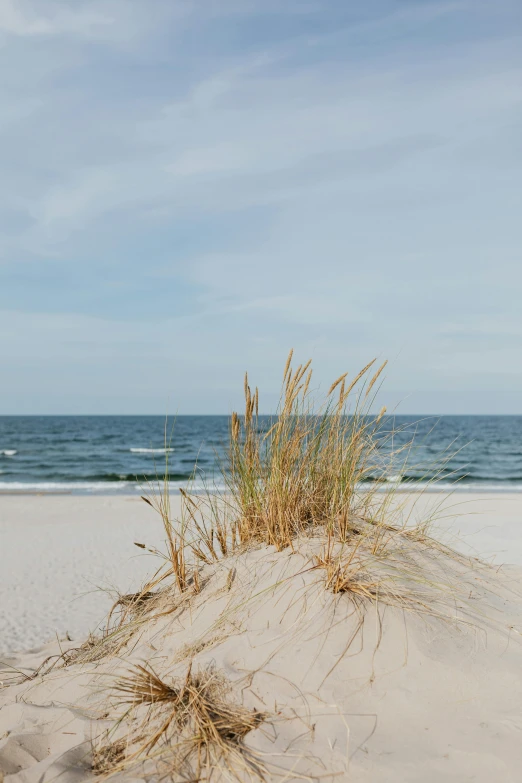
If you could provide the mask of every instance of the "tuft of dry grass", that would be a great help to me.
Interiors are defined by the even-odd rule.
[[[440,584],[430,593],[430,586],[426,565],[415,553],[412,559],[403,556],[403,551],[398,545],[384,558],[375,557],[371,550],[372,530],[366,535],[360,535],[355,543],[334,543],[332,536],[328,536],[327,540],[319,554],[313,557],[313,567],[324,572],[325,588],[335,594],[346,594],[359,606],[369,603],[381,603],[429,614],[433,616],[441,616],[438,604],[443,593],[450,595],[449,586]],[[413,547],[409,542],[406,546],[408,554],[412,554]],[[395,535],[401,536],[400,530]]]
[[[348,555],[343,557],[343,552],[334,555],[331,536],[329,536],[323,552],[314,558],[316,567],[325,571],[326,588],[330,590],[335,594],[342,593],[349,593],[355,597],[373,600],[385,593],[381,580],[369,576],[361,559],[356,557],[362,537],[351,550]]]
[[[95,775],[100,776],[106,776],[112,772],[124,762],[126,749],[126,741],[123,739],[92,746],[92,769]]]
[[[278,411],[268,425],[259,416],[259,391],[251,389],[247,374],[244,381],[245,411],[231,414],[228,449],[220,467],[226,491],[220,494],[211,487],[203,499],[182,491],[182,518],[176,526],[177,550],[184,545],[201,563],[212,563],[238,549],[259,544],[274,545],[278,551],[293,546],[298,537],[325,532],[340,541],[347,541],[357,534],[363,523],[370,523],[381,530],[381,539],[374,542],[375,546],[382,545],[392,527],[405,527],[404,504],[397,502],[397,485],[388,481],[389,477],[405,471],[412,443],[394,448],[395,433],[385,418],[386,408],[382,407],[377,415],[372,413],[386,362],[376,368],[374,359],[350,380],[348,373],[341,374],[332,384],[322,402],[317,403],[311,385],[313,371],[310,361],[293,369],[291,351],[285,367]]]
[[[385,409],[377,416],[370,415],[376,386],[386,365],[382,364],[376,372],[370,373],[375,361],[370,362],[347,386],[348,373],[342,374],[331,386],[324,402],[317,409],[311,389],[312,371],[311,360],[293,370],[291,352],[285,367],[278,411],[267,431],[263,430],[258,417],[259,390],[252,391],[245,376],[245,413],[241,416],[232,413],[228,454],[221,471],[227,487],[228,502],[228,539],[244,546],[253,542],[274,545],[279,551],[292,545],[297,536],[325,527],[343,537],[349,536],[354,517],[366,515],[370,498],[376,498],[377,479],[385,477],[388,465],[383,463],[382,453],[383,437],[381,426]],[[373,485],[360,492],[361,484],[370,481]]]
[[[230,684],[211,665],[194,673],[191,662],[184,677],[165,682],[149,665],[138,665],[115,682],[114,693],[120,704],[132,712],[144,710],[139,727],[132,736],[126,738],[126,757],[113,767],[113,771],[123,770],[152,758],[161,774],[169,775],[173,780],[214,780],[224,773],[229,779],[247,773],[262,780],[265,773],[262,763],[244,743],[246,736],[266,720],[267,715],[234,703],[230,697]]]
[[[196,585],[192,585],[193,589],[180,595],[169,585],[162,584],[166,576],[162,573],[160,577],[155,577],[136,593],[120,595],[113,603],[101,632],[97,635],[91,633],[87,639],[80,647],[72,649],[60,656],[62,666],[96,663],[102,660],[118,656],[130,643],[139,639],[140,633],[150,621],[169,615],[183,608],[196,591]],[[161,583],[161,588],[157,589]]]
[[[291,350],[285,367],[278,409],[267,430],[259,419],[259,390],[251,390],[247,373],[244,380],[245,408],[243,416],[232,412],[226,457],[220,466],[226,489],[221,495],[212,488],[203,498],[181,489],[181,518],[172,520],[168,481],[158,484],[157,492],[142,498],[161,515],[166,533],[166,576],[172,574],[180,591],[184,592],[199,579],[194,563],[211,564],[241,548],[262,543],[275,546],[279,551],[292,545],[297,536],[325,527],[342,538],[350,535],[355,517],[367,517],[372,503],[374,508],[380,479],[385,479],[389,472],[388,460],[384,459],[382,448],[385,438],[382,431],[385,408],[376,416],[370,414],[386,361],[375,372],[372,360],[348,383],[348,373],[342,374],[332,385],[322,404],[316,406],[311,387],[313,372],[310,360],[294,369]],[[361,493],[361,485],[370,480],[370,484]]]

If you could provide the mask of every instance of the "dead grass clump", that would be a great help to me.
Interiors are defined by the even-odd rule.
[[[74,664],[78,664],[95,662],[104,658],[108,652],[105,642],[104,636],[100,636],[90,633],[88,637],[82,645],[69,651],[63,662],[64,667]]]
[[[30,672],[24,672],[13,668],[8,672],[9,676],[6,680],[2,680],[3,684],[16,685],[43,677],[52,672],[53,670],[63,668],[76,663],[83,663],[92,662],[106,656],[105,653],[101,654],[101,644],[104,640],[90,633],[87,640],[78,647],[73,647],[59,653],[51,655],[44,659],[38,668]]]
[[[136,630],[135,626],[130,623],[114,629],[105,628],[100,635],[90,634],[86,641],[79,647],[69,651],[63,662],[64,666],[89,664],[98,662],[118,655],[133,637]]]
[[[205,638],[200,638],[191,643],[185,644],[178,648],[177,652],[172,662],[175,663],[179,663],[185,660],[194,658],[202,652],[220,644],[230,637],[230,632],[220,632]]]
[[[113,603],[101,632],[97,635],[91,633],[81,646],[68,651],[63,658],[63,665],[82,664],[96,663],[104,659],[116,656],[122,651],[150,618],[154,616],[154,610],[158,610],[158,605],[163,596],[159,591],[150,591],[146,589],[137,593],[122,595]],[[173,603],[173,609],[177,604]]]
[[[367,524],[355,539],[340,542],[329,534],[312,559],[312,568],[323,572],[325,588],[337,595],[345,595],[362,611],[371,604],[384,604],[428,618],[476,627],[484,618],[478,608],[469,599],[478,582],[483,579],[486,565],[475,559],[469,559],[417,530],[413,536],[401,528],[388,527],[384,533],[378,527]]]
[[[109,612],[106,622],[106,626],[107,630],[120,628],[133,619],[137,618],[152,611],[160,596],[159,591],[151,590],[147,587],[135,593],[119,595],[113,604]],[[112,626],[111,625],[114,616],[116,620]]]
[[[94,663],[118,655],[129,643],[151,615],[154,604],[153,599],[159,598],[159,593],[152,593],[146,592],[120,596],[114,603],[110,610],[104,625],[99,634],[90,633],[87,639],[80,647],[72,649],[64,656],[63,665],[68,666],[74,664],[80,665]]]
[[[157,596],[157,592],[149,591],[121,595],[116,602],[116,606],[124,607],[140,608],[146,604],[150,600]]]
[[[123,763],[125,758],[126,744],[125,740],[120,739],[113,742],[109,742],[105,744],[93,745],[92,750],[92,769],[95,775],[105,775],[109,774],[117,768]]]
[[[360,557],[355,556],[356,547],[348,553],[342,551],[336,555],[325,547],[323,553],[314,557],[314,568],[324,571],[326,589],[337,595],[344,594],[353,601],[358,608],[363,609],[370,604],[385,604],[432,617],[447,618],[447,614],[444,609],[449,599],[450,606],[453,599],[449,586],[441,584],[430,591],[429,581],[424,578],[416,564],[410,571],[403,565],[393,573],[370,556],[366,557],[361,553]],[[421,574],[421,585],[418,578]]]
[[[356,557],[358,545],[354,546],[348,556],[343,556],[343,552],[336,554],[332,551],[332,542],[330,537],[322,553],[314,557],[315,567],[325,571],[325,580],[326,588],[330,590],[335,594],[342,593],[349,593],[352,597],[375,600],[387,592],[378,578],[369,576],[361,559]]]
[[[246,771],[263,780],[264,769],[258,758],[244,743],[245,737],[266,719],[266,714],[233,703],[230,698],[230,687],[225,678],[211,666],[194,673],[190,664],[185,677],[168,683],[157,675],[150,666],[137,665],[125,676],[119,678],[114,687],[115,696],[131,711],[145,708],[141,723],[135,734],[127,739],[129,750],[120,765],[121,769],[148,759],[154,759],[161,774],[169,774],[173,779],[212,780],[224,771],[231,777]]]

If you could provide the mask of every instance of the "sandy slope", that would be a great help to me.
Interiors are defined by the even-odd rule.
[[[115,587],[124,593],[136,589],[155,565],[133,545],[133,541],[145,541],[150,545],[161,546],[163,539],[161,524],[152,510],[138,498],[125,497],[23,496],[0,496],[0,653],[36,647],[68,632],[74,638],[82,638],[96,626],[111,605],[111,597],[97,589],[101,587]],[[458,534],[458,545],[485,557],[496,556],[496,562],[522,563],[522,495],[470,495],[463,493],[449,500],[450,507],[441,526]],[[426,507],[438,502],[439,496],[431,495],[419,504],[419,514],[423,514]],[[448,540],[454,541],[454,535],[448,535]]]
[[[346,780],[377,783],[459,781],[519,781],[522,767],[522,569],[515,567],[487,570],[459,563],[457,570],[438,562],[436,576],[451,571],[465,587],[458,599],[447,601],[447,615],[462,622],[424,617],[384,606],[368,608],[361,629],[359,616],[347,595],[334,596],[324,590],[320,572],[308,569],[311,542],[300,547],[300,554],[260,549],[207,568],[201,593],[182,603],[172,595],[164,597],[119,656],[51,672],[45,677],[0,689],[0,767],[9,783],[33,783],[59,779],[68,783],[91,778],[91,747],[119,712],[109,693],[113,675],[140,661],[148,660],[166,681],[185,675],[190,658],[196,671],[212,664],[232,682],[233,700],[268,713],[264,723],[248,735],[247,744],[258,753],[270,780]],[[460,526],[483,530],[472,538],[475,548],[486,554],[492,524],[498,524],[498,549],[509,547],[513,561],[521,559],[520,533],[502,520],[517,522],[522,498],[496,500],[497,515],[486,520],[461,521]],[[33,654],[11,655],[6,663],[28,673],[38,666],[44,656],[59,652],[56,642]],[[25,502],[24,508],[67,507],[70,502],[89,504],[72,498],[12,499],[12,507]],[[146,771],[141,766],[123,776],[128,780],[142,779]],[[89,513],[95,518],[103,499],[92,498]],[[127,523],[125,511],[117,524],[122,532]],[[31,585],[38,588],[39,571],[34,571]],[[149,533],[162,538],[151,520]],[[48,526],[59,541],[56,521]],[[126,587],[130,576],[139,577],[121,570]],[[79,538],[86,535],[83,523],[76,531]],[[134,514],[142,507],[127,501]],[[61,642],[62,651],[76,644]],[[105,528],[100,523],[98,545]],[[158,618],[165,606],[170,614]],[[111,508],[122,508],[122,499]]]

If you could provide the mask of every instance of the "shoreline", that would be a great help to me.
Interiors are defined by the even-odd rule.
[[[27,497],[56,497],[63,496],[78,497],[139,498],[148,492],[147,488],[141,487],[99,490],[71,488],[40,489],[36,488],[24,488],[0,489],[0,498],[16,496]],[[496,485],[482,486],[476,484],[462,485],[418,486],[414,487],[406,484],[394,488],[394,493],[417,495],[427,494],[432,495],[484,495],[489,497],[497,495],[501,497],[510,496],[522,496],[522,485],[518,487]],[[180,497],[180,486],[168,488],[171,496]],[[191,494],[198,495],[206,494],[206,490],[200,487],[191,489]],[[390,491],[390,485],[383,484],[382,488],[376,487],[375,492]],[[225,487],[218,487],[216,492],[225,492]],[[187,482],[181,488],[189,486],[191,482]]]

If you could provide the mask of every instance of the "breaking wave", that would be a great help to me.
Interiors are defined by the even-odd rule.
[[[129,450],[131,453],[150,454],[163,454],[172,452],[175,450],[172,448],[145,448],[138,447],[134,448],[130,448]]]

